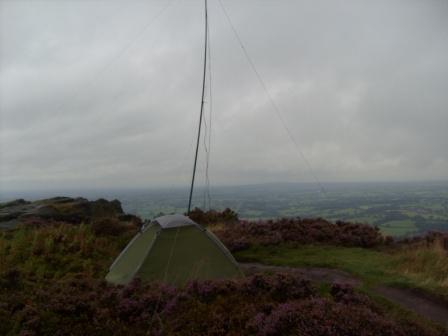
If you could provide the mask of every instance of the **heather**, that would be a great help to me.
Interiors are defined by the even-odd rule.
[[[212,228],[214,232],[231,251],[236,251],[246,249],[252,246],[264,246],[279,245],[285,243],[308,244],[331,244],[341,246],[359,247],[368,248],[380,246],[391,242],[391,239],[382,235],[378,228],[365,224],[353,223],[341,221],[334,223],[328,221],[320,218],[314,219],[288,219],[284,218],[282,219],[263,221],[247,221],[243,220],[236,222],[232,222]]]
[[[205,211],[197,207],[190,211],[191,212],[187,215],[195,222],[205,226],[218,223],[225,223],[225,224],[239,221],[238,220],[238,214],[231,209],[227,208],[222,211],[215,210],[213,209]]]
[[[138,219],[121,213],[95,212],[94,217],[91,211],[87,221],[64,221],[57,217],[43,218],[42,213],[22,216],[13,230],[0,231],[0,335],[304,335],[445,335],[443,330],[413,315],[392,313],[381,301],[362,294],[370,292],[365,287],[354,288],[342,283],[322,283],[295,272],[251,275],[241,279],[194,282],[179,288],[156,283],[142,283],[138,279],[125,287],[107,284],[103,279],[111,263],[138,230]],[[435,277],[445,271],[442,240],[421,239],[406,243],[390,245],[375,228],[358,224],[301,219],[252,222],[236,221],[233,212],[215,213],[195,211],[207,220],[212,213],[215,219],[205,224],[219,235],[227,246],[239,251],[234,255],[240,260],[253,260],[269,264],[295,266],[316,266],[342,269],[360,277],[364,285],[405,281],[409,287],[421,283],[411,281],[413,272]],[[439,271],[424,269],[427,256],[417,254],[425,248],[438,255]],[[76,218],[76,211],[66,209],[67,218]],[[71,207],[68,201],[62,200],[62,207]],[[405,246],[413,246],[412,254]]]
[[[118,234],[113,230],[97,231],[93,223],[78,225],[55,223],[37,226],[28,226],[1,234],[0,259],[0,334],[11,335],[176,335],[413,335],[443,335],[442,331],[410,318],[397,318],[348,285],[334,284],[324,289],[300,276],[292,274],[258,274],[237,280],[193,282],[182,288],[153,283],[142,283],[138,280],[125,287],[108,285],[103,279],[107,268],[135,231]]]
[[[356,293],[350,286],[333,284],[324,298],[309,281],[289,274],[262,275],[258,274],[238,280],[193,282],[182,288],[175,288],[160,284],[146,284],[136,281],[125,287],[108,285],[102,280],[81,276],[44,283],[27,293],[15,290],[3,291],[0,309],[0,330],[1,334],[42,335],[192,335],[399,335],[442,335],[441,331],[430,329],[414,322],[395,320],[389,317],[365,295]]]

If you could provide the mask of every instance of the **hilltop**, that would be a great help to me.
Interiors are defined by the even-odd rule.
[[[441,233],[399,242],[385,236],[376,228],[369,225],[342,221],[331,222],[322,218],[255,221],[240,220],[237,213],[229,209],[222,212],[194,210],[190,217],[215,233],[242,264],[247,276],[241,279],[198,282],[193,281],[185,287],[177,288],[161,284],[147,284],[136,281],[125,287],[106,284],[103,279],[111,263],[138,230],[141,222],[138,217],[124,213],[119,201],[91,200],[60,197],[32,202],[20,200],[0,205],[0,266],[0,334],[11,335],[112,335],[157,335],[243,335],[447,335],[443,328],[444,314],[448,314],[448,269],[446,245],[447,238]],[[427,303],[427,314],[412,308]],[[413,300],[410,305],[403,304],[409,299]]]

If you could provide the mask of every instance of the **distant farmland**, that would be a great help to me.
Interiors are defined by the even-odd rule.
[[[211,192],[212,207],[219,209],[229,207],[237,211],[241,218],[254,219],[264,219],[282,217],[321,217],[331,220],[344,220],[358,222],[365,222],[379,227],[384,233],[394,236],[407,236],[431,230],[448,230],[448,181],[438,183],[353,183],[327,184],[325,193],[319,192],[317,186],[310,184],[277,184],[214,188]],[[148,218],[154,217],[161,213],[184,212],[186,200],[180,190],[137,194],[128,193],[121,198],[126,209]],[[199,190],[196,194],[195,205],[204,208],[204,198],[203,191]]]
[[[342,220],[367,223],[378,226],[385,234],[402,237],[433,230],[448,230],[448,182],[444,182],[412,183],[324,183],[325,192],[321,192],[316,184],[293,184],[285,183],[245,186],[223,187],[215,187],[210,190],[212,208],[221,209],[229,207],[237,211],[241,218],[252,219],[263,219],[283,217],[321,217],[333,221]],[[186,211],[187,197],[187,189],[175,189],[145,190],[107,190],[94,192],[86,190],[74,192],[59,191],[57,195],[82,196],[92,199],[103,197],[108,199],[117,198],[122,202],[125,211],[150,219],[161,214],[182,213]],[[204,208],[208,201],[203,189],[197,188],[192,206]],[[11,199],[17,197],[33,199],[51,196],[54,192],[36,192],[28,195],[0,195],[4,199]]]

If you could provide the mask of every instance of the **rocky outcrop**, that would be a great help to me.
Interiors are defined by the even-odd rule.
[[[84,198],[57,197],[46,199],[30,202],[20,199],[6,203],[0,203],[0,228],[7,229],[14,228],[19,224],[51,222],[57,221],[75,224],[84,223],[89,223],[106,218],[119,219],[117,220],[138,224],[141,220],[137,217],[124,213],[121,204],[118,200],[109,201],[104,199],[99,199],[94,201],[90,201]]]

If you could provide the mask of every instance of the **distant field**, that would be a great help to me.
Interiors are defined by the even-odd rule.
[[[380,227],[382,231],[383,232],[388,235],[395,236],[401,236],[409,234],[418,232],[418,229],[416,225],[411,219],[406,219],[408,220],[398,220],[390,221],[383,223]]]
[[[400,237],[409,236],[431,230],[448,230],[448,182],[432,182],[430,183],[340,183],[324,184],[326,191],[322,193],[315,184],[274,184],[227,187],[216,187],[211,189],[211,207],[217,209],[231,208],[238,212],[241,218],[252,219],[263,219],[283,217],[322,217],[333,221],[340,220],[367,223],[378,226],[385,234]],[[83,196],[91,199],[102,197],[109,199],[118,198],[126,211],[150,219],[162,214],[182,213],[186,211],[188,189],[162,189],[158,190],[78,191],[58,192],[56,195]],[[47,193],[21,194],[12,195],[0,194],[0,198],[9,199],[20,197],[25,198],[44,198],[56,194]],[[194,206],[205,208],[206,199],[203,188],[195,190]]]
[[[313,185],[272,185],[225,188],[216,188],[212,190],[212,207],[218,209],[229,207],[236,210],[241,218],[252,219],[264,219],[282,217],[322,217],[333,221],[340,220],[367,223],[378,226],[385,234],[400,237],[409,236],[431,230],[448,230],[448,182],[439,183],[423,183],[407,184],[403,183],[377,184],[329,184],[325,193],[319,192]],[[135,198],[124,199],[123,203],[126,208],[139,214],[144,217],[151,218],[161,213],[184,212],[186,199],[179,194],[177,198],[171,200],[166,196],[160,199],[156,195],[146,198],[139,198],[137,202]],[[200,190],[194,203],[195,206],[204,207]]]

